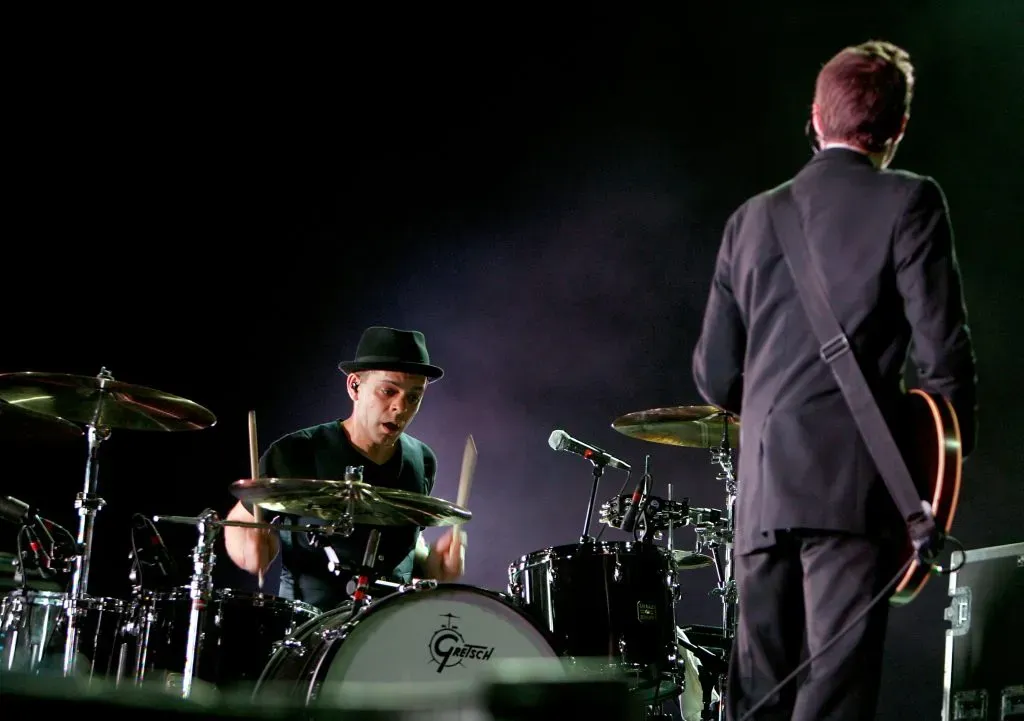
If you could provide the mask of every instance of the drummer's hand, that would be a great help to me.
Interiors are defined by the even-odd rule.
[[[277,533],[268,529],[246,529],[250,531],[249,541],[246,545],[246,562],[245,566],[251,573],[256,574],[261,570],[266,572],[277,554],[279,541]]]
[[[456,537],[453,529],[449,528],[447,532],[438,538],[431,547],[427,562],[427,570],[430,577],[439,581],[454,581],[463,575],[465,568],[465,553],[467,536],[465,531],[460,531]]]

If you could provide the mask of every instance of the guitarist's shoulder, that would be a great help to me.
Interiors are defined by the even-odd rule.
[[[893,188],[898,190],[915,205],[933,206],[937,208],[944,208],[946,204],[945,194],[938,180],[933,176],[921,174],[905,169],[891,168],[880,171],[880,176],[884,178]]]

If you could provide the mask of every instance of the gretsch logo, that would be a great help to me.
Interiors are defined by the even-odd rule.
[[[441,673],[447,668],[462,665],[464,660],[488,661],[493,653],[494,647],[490,646],[467,643],[453,622],[458,617],[449,613],[441,616],[447,619],[443,626],[432,634],[428,646],[432,662],[437,664],[437,672]]]

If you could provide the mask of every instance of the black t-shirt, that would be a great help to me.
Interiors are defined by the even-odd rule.
[[[281,532],[281,577],[279,594],[282,598],[304,601],[326,611],[349,599],[346,585],[362,561],[372,528],[381,531],[375,568],[386,579],[407,582],[412,578],[415,545],[422,530],[419,526],[357,526],[351,536],[313,534],[306,532]],[[385,464],[379,465],[368,459],[351,445],[339,419],[290,433],[275,441],[260,460],[260,477],[343,481],[347,466],[362,466],[364,483],[427,495],[432,491],[436,474],[436,457],[430,446],[403,433],[395,453]],[[267,521],[279,515],[283,524],[326,524],[320,519],[264,511]],[[330,560],[324,546],[329,544],[333,548],[343,569],[340,575],[336,575],[327,568]]]

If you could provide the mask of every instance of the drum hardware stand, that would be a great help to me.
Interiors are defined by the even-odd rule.
[[[369,591],[373,581],[373,572],[380,539],[380,531],[374,527],[370,532],[361,567],[355,579],[354,587],[350,594],[353,600],[353,613],[357,612],[361,607],[367,605],[372,600]]]
[[[716,479],[725,483],[727,495],[724,527],[720,526],[717,535],[717,544],[724,547],[724,574],[715,554],[716,564],[719,568],[720,585],[715,594],[723,598],[723,633],[728,638],[735,638],[738,611],[737,604],[737,594],[734,577],[734,519],[737,490],[737,483],[734,472],[728,433],[728,417],[723,425],[722,442],[720,447],[711,449],[712,461],[722,469]]]
[[[737,483],[734,473],[732,458],[732,451],[729,441],[729,425],[730,417],[726,414],[723,420],[721,446],[711,448],[712,462],[721,468],[721,472],[717,474],[716,479],[724,482],[727,496],[724,521],[715,522],[706,534],[704,540],[712,549],[720,584],[711,593],[722,598],[723,608],[723,621],[722,632],[725,639],[730,640],[735,638],[738,619],[738,604],[737,591],[734,576],[734,526]],[[726,719],[725,702],[727,671],[719,674],[719,699],[718,717],[720,721]],[[719,555],[718,549],[724,546],[724,553]],[[721,558],[724,554],[724,567]]]
[[[321,538],[337,534],[345,538],[351,537],[355,529],[353,519],[355,515],[355,499],[352,493],[347,493],[345,497],[345,510],[341,512],[339,519],[326,524],[315,524],[315,530],[307,530],[307,542],[314,548],[321,548]],[[344,481],[357,482],[362,482],[364,466],[347,466],[344,475]],[[328,554],[330,572],[338,573],[332,565],[339,567],[338,560],[331,550]],[[330,547],[322,546],[326,551]]]
[[[196,666],[202,646],[203,634],[201,630],[204,625],[206,609],[213,593],[212,571],[215,564],[215,540],[221,526],[234,523],[227,521],[220,521],[215,511],[208,509],[197,517],[163,516],[154,516],[155,523],[161,521],[194,524],[198,531],[198,541],[193,550],[193,572],[190,584],[190,595],[191,603],[181,695],[184,699],[190,697],[196,673]]]
[[[216,511],[208,509],[197,517],[167,516],[154,516],[152,521],[188,524],[197,526],[199,537],[193,552],[193,572],[190,584],[191,606],[185,664],[181,694],[184,699],[190,697],[202,646],[206,607],[213,595],[213,582],[212,573],[216,560],[215,541],[220,528],[228,526],[263,529],[276,528],[283,530],[315,532],[324,527],[315,525],[287,526],[272,523],[220,520]]]
[[[635,507],[633,514],[636,520],[627,524],[627,518],[630,514],[630,508],[625,509],[619,529],[632,533],[637,526],[643,528],[638,540],[642,543],[648,542],[648,536],[656,538],[657,534],[649,527],[648,506],[651,501],[649,495],[653,488],[652,478],[650,472],[650,458],[648,454],[645,458],[645,466],[639,489],[639,494],[634,493],[635,504],[631,501],[630,505]],[[628,524],[632,528],[625,528]]]
[[[354,585],[350,582],[354,613],[372,600],[369,593],[370,587],[374,576],[373,571],[377,555],[380,537],[380,531],[374,527],[370,532],[361,565],[354,579]],[[363,482],[364,466],[347,466],[344,475],[344,480],[348,482]],[[354,529],[351,519],[354,515],[354,497],[349,493],[347,500],[346,516],[348,521],[346,525],[347,533],[343,531],[343,535],[350,536]],[[333,553],[333,549],[329,549],[334,557],[331,565],[336,565],[337,557]]]
[[[215,541],[221,527],[230,526],[264,529],[273,528],[284,528],[278,524],[224,520],[220,520],[216,511],[208,509],[197,517],[171,516],[154,516],[152,521],[196,525],[199,537],[193,552],[193,571],[190,584],[190,594],[191,604],[185,663],[181,694],[184,699],[190,697],[202,646],[206,608],[213,595],[213,581],[212,574],[216,560]],[[299,526],[294,530],[312,530],[318,526]]]
[[[102,415],[106,383],[114,380],[113,376],[104,366],[97,376],[100,382],[101,395],[91,422],[87,426],[87,461],[83,491],[77,494],[75,505],[79,516],[76,556],[73,560],[72,582],[66,605],[68,626],[63,661],[63,675],[68,676],[72,673],[74,660],[78,646],[78,617],[80,613],[78,605],[87,595],[96,514],[106,504],[105,500],[97,496],[100,445],[110,437],[110,429],[98,423]]]

